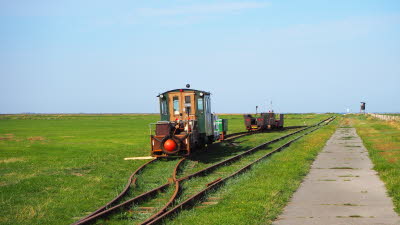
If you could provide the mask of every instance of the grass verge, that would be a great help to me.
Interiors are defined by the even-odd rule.
[[[346,118],[347,122],[355,127],[365,146],[368,149],[369,155],[374,165],[374,170],[376,170],[382,180],[385,184],[388,191],[389,196],[391,196],[395,207],[395,211],[400,215],[400,122],[390,122],[377,119],[363,115],[351,115]]]

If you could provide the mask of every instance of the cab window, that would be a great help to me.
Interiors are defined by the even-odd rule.
[[[190,96],[185,96],[185,102],[186,104],[190,104],[191,103],[191,99]]]
[[[205,100],[206,102],[206,112],[209,113],[211,112],[210,97],[208,96],[207,95]]]
[[[185,106],[186,112],[187,114],[191,114],[191,96],[185,96]]]
[[[198,98],[197,107],[198,107],[198,111],[201,113],[203,113],[203,98]]]
[[[206,113],[208,113],[208,104],[207,95],[204,100],[205,110]]]
[[[167,103],[166,99],[160,99],[161,103],[161,112],[163,115],[167,115]]]
[[[173,99],[173,107],[174,113],[175,115],[179,115],[180,111],[179,102],[179,98],[176,96],[174,96]]]

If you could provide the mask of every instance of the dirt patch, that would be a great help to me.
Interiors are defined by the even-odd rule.
[[[400,149],[400,143],[394,142],[386,143],[378,142],[380,143],[375,143],[373,144],[373,148],[374,148],[378,150],[384,151]]]
[[[395,162],[399,161],[399,159],[400,157],[396,158],[392,158],[386,159],[389,161],[387,162],[393,163],[397,163]],[[386,157],[385,156],[385,158],[386,158]]]
[[[11,140],[13,138],[9,137],[0,137],[0,140]]]
[[[75,168],[68,168],[64,170],[65,172],[65,173],[76,176],[84,176],[91,171],[92,171],[92,168],[85,166],[87,167]]]
[[[37,213],[34,207],[32,206],[26,206],[20,211],[21,212],[17,214],[16,217],[21,220],[28,220],[34,218],[37,214]]]
[[[369,137],[373,137],[380,138],[378,137],[379,133],[379,132],[369,132],[364,134],[363,132],[363,136]]]
[[[378,153],[384,157],[387,161],[391,163],[395,163],[395,162],[399,161],[400,157],[400,152],[380,152]]]
[[[8,133],[9,134],[4,134],[4,136],[0,136],[0,140],[12,140],[14,138],[14,134]]]
[[[34,141],[43,141],[46,139],[44,137],[40,136],[33,136],[35,137],[31,137],[27,138],[27,140]]]
[[[0,160],[0,163],[5,163],[20,162],[25,161],[25,159],[23,158],[10,158],[6,159]]]
[[[0,186],[5,186],[18,184],[20,182],[26,179],[32,178],[33,177],[37,175],[35,174],[24,174],[13,172],[9,173],[7,173],[2,175],[5,180],[6,181],[2,181]]]
[[[71,174],[77,176],[84,176],[84,174],[76,172],[72,172]]]
[[[347,127],[352,127],[353,123],[349,118],[345,118],[341,121],[340,126],[340,127],[349,128]]]
[[[389,125],[397,129],[400,129],[400,122],[396,121],[391,121],[387,123],[389,124]]]

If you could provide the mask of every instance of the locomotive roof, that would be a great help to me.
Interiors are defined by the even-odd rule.
[[[175,89],[164,92],[156,96],[158,97],[162,94],[164,94],[172,92],[178,92],[182,90],[183,90],[183,92],[187,91],[202,92],[207,95],[211,94],[210,93],[210,92],[203,91],[194,89],[183,88],[181,89]]]

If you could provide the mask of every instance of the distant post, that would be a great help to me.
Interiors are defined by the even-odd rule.
[[[361,113],[365,114],[365,107],[366,103],[365,102],[361,102],[360,110],[360,114]]]

